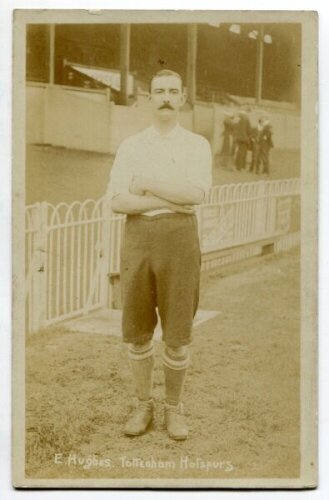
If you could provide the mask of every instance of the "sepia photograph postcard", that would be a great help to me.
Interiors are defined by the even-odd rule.
[[[12,480],[14,488],[205,489],[305,489],[317,487],[317,257],[318,155],[317,151],[318,67],[318,14],[312,11],[20,10],[13,12],[13,160],[12,167],[13,355]]]

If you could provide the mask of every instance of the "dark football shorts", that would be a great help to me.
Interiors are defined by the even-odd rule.
[[[190,343],[193,319],[198,307],[201,259],[196,216],[191,214],[159,214],[154,216],[136,215],[129,215],[126,220],[121,255],[121,270],[123,313],[122,326],[124,342],[140,344],[144,343],[151,339],[157,323],[157,307],[161,322],[163,335],[162,339],[168,346],[177,347]]]

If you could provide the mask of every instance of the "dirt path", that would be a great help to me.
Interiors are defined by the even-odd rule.
[[[221,315],[196,327],[191,351],[192,362],[188,373],[184,399],[190,427],[190,438],[182,443],[170,441],[162,427],[163,378],[160,355],[162,346],[157,342],[154,394],[157,405],[154,425],[143,437],[130,439],[122,435],[122,426],[130,407],[133,394],[126,356],[126,349],[117,337],[67,332],[58,327],[32,336],[27,343],[27,475],[36,478],[225,478],[297,477],[299,473],[299,256],[296,250],[283,255],[253,259],[218,271],[202,278],[201,308],[221,311]]]

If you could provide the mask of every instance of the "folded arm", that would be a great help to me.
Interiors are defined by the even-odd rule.
[[[138,193],[148,193],[172,203],[182,205],[196,205],[201,203],[204,199],[205,193],[202,189],[195,186],[187,180],[180,180],[176,179],[175,182],[167,179],[161,179],[148,177],[136,176],[133,179],[132,184],[130,188],[131,192]]]
[[[172,203],[166,200],[153,195],[140,195],[128,193],[123,193],[115,196],[112,200],[111,205],[113,212],[128,214],[140,214],[149,211],[166,208],[176,212],[189,214],[193,213],[193,207]]]

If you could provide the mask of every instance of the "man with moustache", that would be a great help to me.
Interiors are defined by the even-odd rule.
[[[183,128],[178,123],[179,110],[186,100],[180,75],[170,70],[161,70],[152,77],[150,84],[150,100],[152,108],[152,126],[126,140],[119,146],[112,170],[108,192],[113,212],[126,214],[126,220],[121,259],[121,269],[123,312],[122,325],[123,341],[127,343],[131,369],[137,392],[138,404],[124,427],[125,435],[136,436],[145,433],[153,418],[154,404],[152,396],[152,379],[154,363],[152,339],[157,320],[156,307],[160,316],[164,346],[163,353],[163,363],[165,383],[165,424],[170,438],[178,440],[187,439],[188,433],[181,398],[189,359],[188,346],[191,341],[192,322],[198,306],[201,256],[199,246],[197,222],[193,207],[201,203],[211,185],[212,156],[209,143],[206,139]]]

